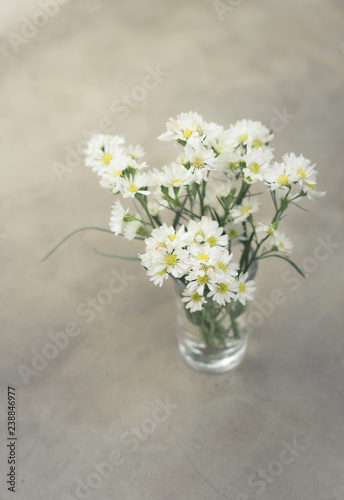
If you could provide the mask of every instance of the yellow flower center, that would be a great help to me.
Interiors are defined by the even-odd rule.
[[[137,186],[135,185],[137,184],[131,183],[128,188],[129,193],[136,193],[138,190]]]
[[[189,137],[193,134],[192,133],[189,129],[186,129],[183,134],[186,139],[191,138]]]
[[[235,229],[231,229],[228,234],[230,238],[233,238],[237,236],[238,234],[238,233]]]
[[[160,276],[164,275],[167,271],[167,267],[162,270],[163,271],[158,272],[159,277]]]
[[[256,163],[254,163],[250,165],[250,170],[255,174],[259,173],[260,169],[260,166]]]
[[[191,296],[191,300],[194,302],[199,302],[201,299],[201,295],[197,292],[195,293]]]
[[[239,292],[240,293],[244,293],[246,291],[246,287],[245,283],[240,283],[238,288]]]
[[[273,236],[273,231],[272,227],[269,227],[266,231],[266,232],[268,235]]]
[[[120,171],[114,171],[113,176],[115,178],[121,175],[123,173]]]
[[[205,254],[200,253],[197,257],[197,260],[204,260],[206,263],[209,259],[209,257]]]
[[[306,182],[306,186],[311,189],[315,191],[316,189],[314,185],[307,183]]]
[[[202,276],[198,276],[197,279],[198,283],[201,284],[205,284],[209,281],[209,277],[206,275]]]
[[[182,181],[180,180],[182,179],[173,179],[172,182],[172,184],[174,184]]]
[[[203,230],[199,230],[197,231],[195,236],[198,237],[196,236],[201,236],[204,240],[205,236],[205,234]]]
[[[301,176],[301,177],[303,180],[306,176],[306,172],[302,169],[298,169],[297,172],[297,174]]]
[[[216,245],[217,241],[217,239],[213,236],[212,236],[208,238],[207,241],[210,245],[212,247]]]
[[[250,211],[252,207],[250,206],[245,206],[241,208],[241,214],[244,215]]]
[[[159,242],[156,246],[155,249],[157,249],[161,247],[162,248],[167,248],[167,247],[166,243],[162,241],[163,242]]]
[[[243,134],[241,135],[240,135],[238,139],[240,143],[241,143],[245,142],[248,138],[248,135],[247,134]]]
[[[174,241],[176,239],[176,235],[174,234],[172,234],[168,236],[168,238],[170,241]]]
[[[165,260],[166,264],[170,266],[174,266],[177,262],[177,257],[175,255],[169,254],[165,256]]]
[[[102,160],[103,163],[107,165],[109,164],[112,159],[112,155],[110,154],[104,154]]]
[[[280,248],[284,249],[285,246],[283,242],[280,242],[279,247],[280,245]]]
[[[193,160],[193,164],[194,168],[197,168],[198,169],[203,167],[204,165],[204,163],[202,159],[200,158],[194,158]]]
[[[259,139],[255,139],[252,143],[252,147],[255,148],[260,148],[262,145],[261,141]]]
[[[218,267],[223,271],[227,270],[226,269],[226,265],[222,262],[221,261],[217,263]]]
[[[288,183],[288,179],[287,175],[283,174],[281,174],[278,178],[277,180],[278,184],[282,185],[286,185]]]
[[[224,283],[220,283],[217,287],[218,292],[221,293],[226,293],[228,290],[228,285]]]
[[[233,170],[237,169],[239,165],[238,164],[237,162],[230,162],[229,164],[229,168],[233,169]]]

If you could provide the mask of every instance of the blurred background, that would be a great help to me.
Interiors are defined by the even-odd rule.
[[[278,458],[285,443],[295,440],[307,450],[265,486],[264,500],[310,499],[341,500],[343,491],[343,336],[343,153],[344,6],[339,0],[261,0],[118,1],[102,0],[2,0],[0,7],[1,200],[0,253],[3,269],[2,285],[1,382],[3,389],[1,425],[6,425],[6,385],[17,386],[20,442],[17,499],[24,500],[85,498],[76,486],[94,471],[92,463],[106,460],[112,450],[122,446],[125,463],[98,486],[89,486],[88,498],[155,499],[255,499],[260,492],[248,483],[248,477]],[[183,364],[176,346],[174,296],[170,282],[161,289],[150,284],[140,264],[99,257],[94,250],[135,256],[142,246],[105,234],[90,232],[76,235],[45,263],[39,261],[64,235],[82,226],[108,227],[112,197],[99,186],[97,176],[83,166],[83,149],[93,132],[124,134],[129,143],[143,145],[149,166],[159,167],[173,159],[174,148],[155,139],[165,128],[165,121],[183,111],[197,111],[206,119],[226,126],[242,118],[257,119],[275,130],[274,148],[277,159],[287,151],[305,155],[318,165],[318,190],[328,192],[325,198],[303,204],[311,213],[292,208],[282,227],[295,243],[294,260],[307,272],[307,279],[293,284],[282,278],[289,265],[272,259],[261,264],[257,279],[257,304],[267,299],[275,288],[282,290],[287,299],[252,335],[247,358],[235,372],[217,377],[193,372]],[[133,454],[120,444],[123,433],[151,415],[156,399],[169,397],[179,408]],[[88,323],[80,312],[85,301],[105,289],[113,271],[134,279],[123,279],[123,290]],[[78,331],[48,363],[36,361],[52,335],[65,330],[68,322],[76,322]],[[314,252],[320,245],[326,258],[314,262]],[[1,483],[3,498],[13,498]],[[4,446],[0,453],[5,468]]]

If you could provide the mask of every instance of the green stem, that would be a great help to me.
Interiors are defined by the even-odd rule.
[[[96,227],[84,227],[76,230],[71,233],[64,238],[40,261],[43,262],[49,258],[58,248],[70,238],[77,233],[80,232],[87,230],[95,230],[109,233],[114,234],[113,232],[107,229]]]
[[[94,247],[94,252],[102,256],[114,258],[131,261],[140,261],[142,260],[138,257],[124,256],[119,255],[111,254],[104,253],[99,251],[95,248]]]

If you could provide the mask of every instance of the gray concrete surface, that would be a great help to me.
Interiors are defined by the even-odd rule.
[[[71,0],[25,41],[17,37],[25,30],[20,12],[15,24],[2,30],[0,67],[2,210],[0,255],[2,261],[1,404],[1,498],[24,500],[95,499],[162,500],[257,500],[340,500],[344,497],[343,303],[343,135],[344,11],[342,2],[307,0],[222,2],[229,7],[221,20],[211,1],[167,2],[155,0],[117,2]],[[287,297],[252,335],[247,356],[241,366],[230,374],[214,376],[194,372],[183,364],[176,347],[174,297],[171,285],[160,289],[150,285],[140,265],[98,257],[92,248],[133,254],[141,247],[98,233],[79,234],[43,265],[39,259],[62,237],[75,228],[87,225],[107,226],[111,199],[75,154],[60,183],[52,167],[58,162],[67,166],[67,147],[78,148],[86,133],[106,119],[131,142],[144,145],[150,165],[158,166],[171,158],[171,148],[156,141],[168,117],[187,110],[197,110],[207,119],[227,124],[245,116],[268,123],[284,109],[293,117],[280,125],[274,144],[278,155],[291,150],[311,158],[319,165],[319,186],[328,193],[326,198],[307,205],[311,214],[292,209],[283,227],[295,242],[294,260],[312,271],[303,283],[286,280],[287,263],[266,261],[259,267],[257,305],[279,287]],[[8,384],[16,386],[18,429],[16,494],[7,491],[6,398]],[[142,84],[147,68],[158,65],[169,75],[124,117],[115,101]],[[80,315],[80,304],[107,288],[112,270],[132,276],[108,305],[92,317]],[[78,325],[57,353],[49,350],[50,337],[70,327],[70,321]],[[310,260],[321,239],[340,243],[315,262]],[[96,467],[111,458],[117,464],[100,476]],[[55,355],[45,366],[34,359],[37,352]],[[174,406],[167,414],[155,408],[168,397]],[[20,366],[40,368],[24,377],[19,375]],[[78,491],[79,480],[91,484],[91,490]],[[39,10],[35,9],[25,14],[30,22]],[[129,433],[141,432],[135,440]]]

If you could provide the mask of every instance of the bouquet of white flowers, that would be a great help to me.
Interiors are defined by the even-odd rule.
[[[129,240],[138,239],[145,241],[145,252],[134,259],[140,260],[154,284],[161,286],[171,276],[175,281],[187,319],[199,329],[203,345],[209,349],[227,347],[230,340],[241,338],[237,321],[245,308],[246,302],[252,300],[255,289],[253,278],[258,261],[271,257],[279,257],[289,262],[302,275],[302,271],[288,258],[293,248],[291,240],[278,229],[289,205],[304,197],[312,199],[326,194],[316,190],[316,171],[310,160],[292,153],[283,155],[281,163],[276,162],[270,144],[274,134],[259,122],[244,119],[225,129],[213,122],[207,123],[198,113],[188,112],[168,121],[166,131],[158,137],[162,141],[173,141],[178,149],[175,160],[159,169],[150,169],[143,160],[144,152],[142,146],[126,146],[123,136],[95,135],[89,143],[86,153],[86,165],[92,168],[100,178],[100,185],[116,196],[110,219],[110,229],[114,234],[123,236]],[[272,210],[270,219],[264,222],[257,220],[259,209],[258,197],[265,194],[271,198]],[[124,207],[118,196],[133,202]],[[237,255],[237,262],[233,262],[233,249]],[[167,216],[168,223],[162,221],[163,213]]]

